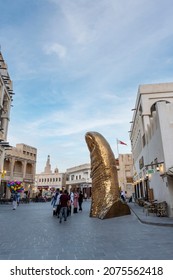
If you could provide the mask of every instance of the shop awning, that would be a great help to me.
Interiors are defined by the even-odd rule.
[[[49,186],[37,186],[37,189],[41,190],[45,189],[43,190],[48,190],[49,188]]]

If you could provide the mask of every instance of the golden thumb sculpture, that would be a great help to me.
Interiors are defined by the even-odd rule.
[[[130,210],[127,204],[120,199],[118,183],[117,169],[116,167],[115,158],[110,146],[106,140],[102,135],[97,132],[87,132],[85,136],[86,141],[88,148],[90,152],[91,164],[92,191],[92,197],[90,213],[90,217],[97,217],[103,219],[115,217],[130,214]]]

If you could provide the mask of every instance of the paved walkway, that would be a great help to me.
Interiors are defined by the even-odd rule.
[[[162,226],[169,226],[173,227],[173,218],[163,217],[157,217],[156,214],[150,212],[148,216],[147,214],[143,207],[140,206],[134,203],[128,203],[129,206],[131,210],[137,217],[140,221],[141,222],[147,224]]]
[[[83,202],[83,211],[68,217],[67,221],[60,224],[58,219],[52,215],[52,208],[49,202],[45,203],[33,203],[20,205],[14,212],[11,205],[0,205],[0,259],[3,260],[144,260],[162,260],[173,260],[173,230],[172,225],[167,218],[161,218],[153,216],[146,216],[138,206],[130,202],[130,206],[132,210],[130,215],[104,220],[89,217],[90,201]],[[144,222],[156,222],[156,225],[146,224],[140,222],[141,219]],[[172,226],[158,226],[158,221],[162,223],[168,224]]]

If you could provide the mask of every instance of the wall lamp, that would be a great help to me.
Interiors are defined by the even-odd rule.
[[[157,165],[156,170],[158,173],[160,170],[159,165]]]

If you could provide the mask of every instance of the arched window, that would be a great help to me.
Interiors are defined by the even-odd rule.
[[[27,163],[26,168],[26,173],[28,174],[32,174],[32,164],[31,163]]]
[[[156,104],[159,102],[164,102],[168,103],[166,104],[171,103],[166,100],[159,100],[153,104],[150,109],[151,114],[151,116],[153,112],[156,111]]]

